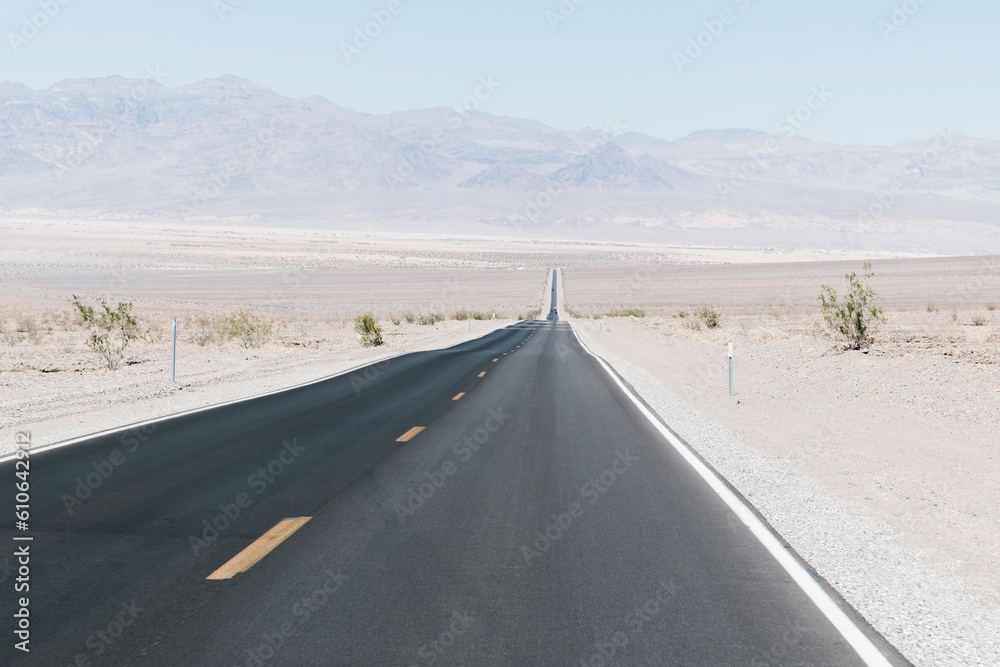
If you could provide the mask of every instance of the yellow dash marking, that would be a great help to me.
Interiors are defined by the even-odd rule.
[[[232,578],[236,575],[247,571],[311,519],[311,517],[300,517],[296,518],[287,518],[283,520],[221,567],[206,578],[209,580],[227,580]]]
[[[485,370],[484,372],[481,372],[478,377],[481,378],[485,376],[486,374]]]
[[[495,363],[499,361],[499,360],[500,359],[496,358],[492,361]]]
[[[425,427],[419,426],[415,426],[409,430],[401,436],[395,441],[400,442],[407,442],[413,439],[417,435],[425,429]]]
[[[462,393],[458,393],[452,400],[454,401],[457,401],[461,399],[465,394],[465,392],[460,392]]]

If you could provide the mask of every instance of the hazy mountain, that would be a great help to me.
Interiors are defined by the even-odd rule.
[[[674,190],[673,186],[666,182],[649,166],[640,166],[619,146],[613,142],[609,142],[600,148],[576,158],[568,165],[554,172],[550,177],[568,187],[605,189]]]
[[[519,165],[508,162],[502,162],[493,165],[476,175],[459,184],[459,187],[490,190],[531,191],[537,192],[545,189],[549,184],[549,179],[539,174],[528,171]]]
[[[966,137],[944,129],[940,136],[887,147],[831,144],[740,129],[708,130],[670,141],[638,133],[591,129],[564,131],[534,121],[444,107],[374,116],[341,107],[321,97],[290,99],[239,77],[225,76],[176,88],[118,77],[64,81],[42,92],[14,83],[0,83],[0,213],[7,215],[123,216],[215,220],[326,221],[336,225],[395,228],[474,225],[531,227],[571,235],[602,231],[605,236],[640,232],[654,239],[718,230],[720,238],[771,239],[884,237],[973,238],[980,247],[996,245],[1000,215],[1000,142]]]

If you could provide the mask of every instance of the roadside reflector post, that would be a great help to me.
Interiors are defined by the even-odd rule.
[[[729,341],[728,346],[729,372],[729,395],[733,396],[734,391],[733,390],[733,342]]]
[[[176,383],[176,350],[177,328],[177,321],[175,318],[172,322],[172,347],[171,370],[171,382]]]

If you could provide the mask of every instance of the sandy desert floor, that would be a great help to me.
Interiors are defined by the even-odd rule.
[[[816,332],[817,312],[790,309],[720,309],[721,327],[708,330],[691,315],[573,320],[583,340],[618,369],[664,419],[746,496],[803,556],[916,664],[1000,665],[1000,512],[1000,313],[983,308],[950,311],[890,310],[882,336],[868,353],[843,351]],[[728,341],[735,342],[735,393],[728,397]],[[970,323],[975,316],[985,320],[980,327]]]
[[[510,240],[343,235],[318,231],[167,227],[133,223],[79,224],[0,221],[0,450],[10,450],[17,430],[31,430],[36,446],[118,425],[290,386],[402,352],[445,346],[487,333],[543,306],[548,267],[563,267],[564,308],[585,342],[614,365],[683,437],[724,474],[821,573],[918,664],[1000,664],[1000,473],[1000,258],[891,258],[868,255]],[[889,321],[870,353],[842,352],[815,331],[819,285],[843,286],[843,275],[871,259]],[[133,349],[130,366],[110,373],[84,345],[86,336],[69,306],[71,296],[132,301],[150,339]],[[277,334],[261,348],[246,350],[232,343],[197,344],[198,323],[241,308],[275,321]],[[385,326],[386,346],[361,348],[351,321],[368,310]],[[452,314],[462,308],[498,316],[485,321],[409,324],[404,315]],[[169,383],[169,321],[179,319],[178,384]],[[736,396],[728,397],[726,342],[736,343]],[[720,328],[699,327],[692,312],[707,305],[721,314]],[[642,308],[645,317],[599,317],[613,308]]]

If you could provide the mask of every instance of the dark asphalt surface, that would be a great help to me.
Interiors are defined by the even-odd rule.
[[[578,342],[569,327],[549,313],[546,321],[526,322],[446,350],[413,354],[321,383],[159,423],[153,428],[98,438],[31,457],[31,655],[13,650],[14,576],[2,571],[4,634],[0,664],[77,665],[588,665],[861,665],[855,652],[716,494],[663,439]],[[205,578],[287,516],[313,519],[244,574],[223,582]],[[4,499],[14,499],[14,465],[0,464]],[[78,481],[111,471],[88,496]],[[395,440],[415,425],[427,428],[407,443]],[[6,521],[0,539],[12,545],[13,525]]]

